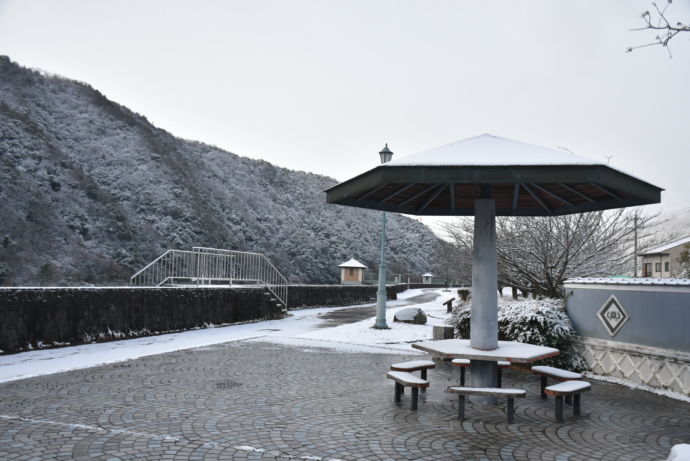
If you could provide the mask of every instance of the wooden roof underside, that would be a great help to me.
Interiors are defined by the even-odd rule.
[[[417,215],[474,215],[474,201],[482,197],[482,188],[490,190],[490,197],[496,201],[496,215],[549,216],[640,205],[659,202],[661,189],[612,169],[593,168],[596,174],[581,174],[588,171],[581,168],[572,170],[578,174],[564,175],[562,167],[555,171],[541,171],[537,174],[516,174],[504,175],[504,181],[496,181],[495,170],[483,178],[481,173],[460,176],[456,182],[446,169],[435,177],[427,169],[426,174],[403,175],[399,168],[391,174],[385,169],[373,170],[327,190],[327,201],[331,203]],[[413,180],[406,181],[406,176]]]

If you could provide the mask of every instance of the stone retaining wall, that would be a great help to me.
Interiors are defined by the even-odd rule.
[[[288,308],[316,307],[339,306],[376,302],[376,295],[378,287],[374,285],[291,285],[288,290]],[[387,285],[387,299],[392,300],[397,299],[397,294],[407,289],[407,284]]]
[[[211,324],[224,324],[283,317],[280,309],[270,302],[263,289],[256,287],[163,287],[159,288],[127,287],[88,287],[80,288],[0,288],[0,352],[11,353],[36,348],[104,341],[198,328]],[[350,305],[375,302],[377,286],[311,285],[292,285],[288,291],[288,303],[291,308]],[[389,285],[387,289],[389,299],[397,299],[397,293],[405,290],[407,285]]]
[[[429,284],[419,283],[411,283],[407,285],[410,289],[436,288],[447,288],[446,284],[442,283],[433,283]]]
[[[690,353],[650,347],[592,338],[576,337],[573,341],[573,346],[585,359],[592,372],[599,375],[621,378],[634,383],[671,391],[690,396]]]
[[[261,288],[153,288],[119,287],[113,288],[14,288],[0,289],[0,350],[7,352],[16,352],[27,349],[148,335],[165,332],[184,330],[211,324],[220,324],[282,317],[280,309],[271,304]]]

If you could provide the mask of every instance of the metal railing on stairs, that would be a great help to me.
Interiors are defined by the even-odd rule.
[[[287,280],[263,254],[222,249],[199,247],[193,247],[191,251],[187,250],[168,250],[131,277],[130,282],[132,286],[154,286],[192,284],[199,286],[217,285],[250,284],[256,284],[265,287],[286,309],[287,305],[288,284]]]

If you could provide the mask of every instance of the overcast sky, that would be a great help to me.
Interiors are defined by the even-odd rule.
[[[550,147],[563,146],[582,156],[603,161],[663,188],[662,203],[664,211],[687,209],[690,196],[690,32],[672,41],[672,60],[661,46],[625,52],[626,47],[652,41],[654,33],[628,31],[641,25],[640,12],[651,7],[650,1],[404,1],[170,1],[68,1],[0,0],[0,51],[21,64],[84,81],[175,135],[212,144],[241,155],[264,159],[279,166],[325,174],[342,181],[379,164],[378,152],[386,142],[398,157],[486,132]],[[686,22],[690,19],[689,1],[672,3],[671,16]]]

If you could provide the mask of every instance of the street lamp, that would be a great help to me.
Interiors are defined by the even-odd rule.
[[[381,329],[388,329],[386,321],[386,302],[387,298],[386,285],[385,243],[386,219],[386,212],[382,211],[382,225],[380,253],[377,299],[377,313],[374,328]],[[380,158],[382,164],[389,162],[393,156],[393,152],[388,147],[386,142],[385,147],[379,152]]]

